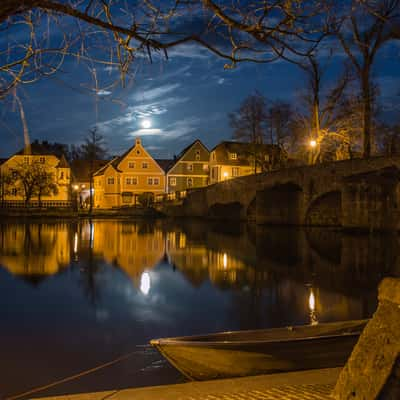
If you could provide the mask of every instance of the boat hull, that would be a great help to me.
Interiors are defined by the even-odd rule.
[[[223,335],[221,337],[210,335],[211,339],[202,341],[202,337],[198,340],[183,338],[153,340],[151,342],[172,365],[188,378],[192,380],[206,380],[282,372],[320,368],[332,368],[344,365],[357,341],[362,328],[353,332],[348,329],[344,333],[306,338],[296,337],[292,340],[288,338],[281,341],[268,339],[264,341],[259,339],[253,341],[227,340],[213,340],[214,338],[223,339]],[[269,333],[273,331],[277,334],[279,330],[265,330]],[[229,339],[229,332],[225,335]]]

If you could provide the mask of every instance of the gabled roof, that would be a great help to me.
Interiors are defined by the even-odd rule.
[[[0,165],[1,165],[7,161],[9,159],[5,159],[1,158],[0,161]]]
[[[71,164],[71,169],[75,180],[81,182],[88,182],[90,179],[90,174],[91,160],[73,160]],[[97,171],[109,162],[109,160],[93,160],[93,171]]]
[[[197,143],[198,143],[208,152],[209,152],[208,148],[198,139],[196,139],[196,140],[183,149],[176,157],[176,162],[178,162],[186,153],[189,150]]]
[[[93,176],[99,176],[103,175],[107,168],[110,166],[116,170],[116,171],[120,172],[113,164],[115,160],[120,158],[121,157],[116,157],[106,163],[105,165],[101,167],[95,172],[94,172]]]
[[[175,164],[175,160],[171,159],[155,159],[155,160],[160,167],[165,171],[163,172],[168,172],[171,167]]]
[[[278,153],[282,151],[278,145],[270,144],[257,144],[240,142],[230,141],[223,141],[214,147],[211,151],[216,153],[216,158],[217,162],[222,162],[227,161],[231,164],[244,165],[250,165],[251,163],[249,158],[254,154],[255,150],[258,155],[263,154],[269,154],[269,155]],[[237,159],[231,159],[229,154],[236,153],[237,155]]]
[[[70,168],[70,166],[66,159],[64,155],[62,155],[60,160],[57,166],[57,168]]]

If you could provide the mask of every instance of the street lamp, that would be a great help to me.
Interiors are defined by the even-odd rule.
[[[228,178],[228,174],[229,173],[225,172],[223,174],[224,179],[226,180]]]
[[[317,144],[316,140],[312,139],[309,144],[311,148],[315,148],[317,145]]]

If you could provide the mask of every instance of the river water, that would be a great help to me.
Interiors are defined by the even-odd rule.
[[[31,221],[26,223],[0,222],[0,398],[18,394],[76,374],[128,354],[128,358],[111,366],[36,394],[40,396],[182,382],[183,378],[147,343],[152,338],[242,329],[264,328],[371,317],[376,307],[377,287],[383,276],[400,276],[399,257],[399,240],[396,234],[356,236],[329,229],[309,229],[260,227],[236,224],[193,221],[175,222],[153,221],[97,220],[74,222]]]

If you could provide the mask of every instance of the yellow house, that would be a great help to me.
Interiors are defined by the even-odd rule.
[[[34,206],[40,203],[44,206],[70,206],[70,182],[71,170],[64,156],[59,157],[43,150],[39,143],[36,147],[34,142],[30,147],[19,152],[12,156],[0,165],[0,188],[1,200],[4,205],[12,205],[16,206],[28,203]],[[32,177],[43,172],[48,173],[47,177],[39,183],[30,183],[33,181]],[[44,181],[50,177],[50,181]],[[30,189],[31,195],[27,194]]]
[[[138,204],[139,196],[144,193],[151,193],[155,196],[165,194],[165,172],[159,165],[143,147],[139,138],[136,138],[134,147],[132,147],[121,156],[115,158],[97,171],[94,175],[94,207],[99,208],[108,208],[126,206],[130,206]]]

